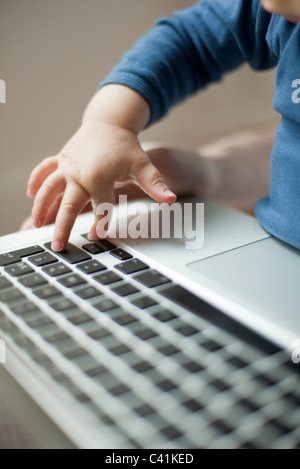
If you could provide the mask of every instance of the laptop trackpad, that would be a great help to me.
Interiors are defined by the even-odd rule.
[[[219,255],[192,263],[186,266],[201,275],[201,282],[257,313],[295,332],[300,334],[300,316],[299,312],[300,296],[300,283],[299,279],[300,267],[300,252],[273,238],[268,238]]]

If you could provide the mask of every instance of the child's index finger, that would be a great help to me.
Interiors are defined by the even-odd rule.
[[[58,252],[63,251],[66,247],[74,224],[77,217],[87,204],[90,198],[89,194],[79,185],[76,182],[68,183],[56,218],[55,229],[53,241],[51,246],[53,250]]]

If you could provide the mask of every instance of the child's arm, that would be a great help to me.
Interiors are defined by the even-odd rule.
[[[279,119],[275,118],[273,122],[266,125],[241,131],[228,135],[198,149],[198,153],[210,161],[210,165],[213,169],[213,176],[210,189],[206,196],[217,201],[242,210],[253,213],[256,202],[260,199],[268,195],[270,186],[271,164],[271,155],[272,149],[275,139]]]
[[[125,57],[104,82],[101,89],[89,105],[82,126],[57,156],[46,160],[33,173],[29,181],[28,194],[35,199],[32,215],[37,227],[44,225],[49,210],[57,198],[63,197],[57,215],[55,232],[52,247],[56,250],[64,250],[76,217],[90,200],[95,207],[102,202],[114,202],[114,186],[116,182],[132,181],[139,185],[145,192],[157,201],[169,203],[175,201],[176,196],[169,191],[161,176],[139,144],[138,134],[148,124],[154,122],[166,114],[171,107],[211,82],[220,80],[223,75],[247,61],[256,69],[275,67],[278,59],[266,42],[266,35],[269,27],[271,16],[262,9],[259,0],[227,0],[204,0],[183,11],[175,14],[174,18],[161,20]],[[96,223],[90,233],[92,238],[96,237]]]
[[[149,106],[142,96],[129,88],[119,85],[110,85],[101,89],[92,100],[85,112],[82,125],[77,132],[57,156],[45,160],[32,172],[28,185],[28,196],[35,198],[32,214],[34,225],[39,228],[44,225],[47,218],[47,214],[57,198],[63,196],[57,213],[54,237],[52,247],[58,251],[65,249],[72,227],[77,216],[91,199],[95,208],[104,201],[114,203],[114,186],[116,182],[132,181],[141,187],[147,194],[160,203],[170,203],[176,201],[176,196],[169,191],[158,171],[151,163],[147,155],[141,147],[137,135],[147,124],[150,118]],[[99,220],[97,218],[90,234],[91,239],[97,238],[96,225]]]
[[[215,140],[193,151],[156,144],[147,144],[143,146],[152,162],[159,170],[169,187],[178,195],[191,194],[210,199],[252,213],[257,201],[268,194],[270,182],[270,158],[278,124],[278,118],[271,123],[255,128],[246,129]]]

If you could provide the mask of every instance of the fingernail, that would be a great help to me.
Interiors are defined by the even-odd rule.
[[[27,189],[26,195],[28,196],[26,197],[33,198],[33,192],[29,189]]]
[[[63,249],[62,243],[56,240],[55,239],[52,243],[51,247],[52,249],[53,250],[57,252],[62,251]]]
[[[87,236],[88,240],[91,241],[95,241],[99,240],[99,238],[94,230],[92,230]]]
[[[89,233],[87,236],[87,239],[92,242],[95,241],[99,241],[99,239],[100,239],[98,235],[93,233]]]
[[[168,189],[166,189],[163,191],[166,196],[174,197],[178,198],[177,197],[173,192]]]
[[[88,240],[90,241],[94,241],[99,240],[99,239],[96,229],[96,222],[91,229],[88,235],[87,236]]]
[[[41,227],[41,223],[40,219],[36,219],[34,217],[32,221],[34,226],[34,227],[39,228]]]

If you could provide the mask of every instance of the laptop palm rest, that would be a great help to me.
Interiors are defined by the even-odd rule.
[[[187,267],[200,274],[204,284],[245,307],[257,313],[264,318],[283,326],[283,328],[300,334],[300,317],[299,313],[300,295],[299,281],[300,263],[300,252],[273,238],[268,238],[221,254],[188,264]]]

